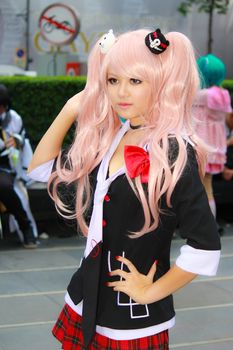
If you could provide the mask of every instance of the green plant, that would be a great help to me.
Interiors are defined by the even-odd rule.
[[[231,96],[232,102],[233,100],[233,80],[226,80],[222,83],[222,87],[223,87],[229,91]]]
[[[189,11],[190,13],[191,7],[196,4],[198,12],[203,12],[208,14],[209,15],[208,22],[208,36],[207,53],[211,53],[212,51],[212,46],[213,40],[212,36],[213,20],[213,14],[215,10],[218,14],[226,14],[228,10],[229,2],[229,0],[184,0],[186,1],[182,1],[178,8],[178,10],[182,15],[186,16]]]
[[[26,77],[0,77],[0,83],[4,84],[8,87],[13,103],[12,107],[21,115],[30,138],[33,148],[37,145],[39,141],[62,107],[69,98],[85,88],[86,81],[86,77],[38,77],[34,78]],[[225,88],[229,90],[233,97],[233,80],[225,80],[222,85]],[[73,135],[72,130],[65,139],[66,144],[70,143]]]
[[[42,136],[67,100],[85,87],[86,77],[37,77],[33,78],[29,77],[0,77],[0,83],[5,84],[9,90],[12,101],[12,108],[16,110],[22,117],[31,142],[34,148]],[[69,132],[65,142],[69,143],[72,136]]]

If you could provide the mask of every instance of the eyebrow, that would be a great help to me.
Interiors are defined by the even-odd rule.
[[[108,71],[107,76],[111,76],[118,77],[118,75],[114,73],[110,72],[109,73]]]

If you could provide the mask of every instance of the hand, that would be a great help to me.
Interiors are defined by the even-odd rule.
[[[110,282],[106,283],[108,287],[112,287],[114,291],[118,291],[123,292],[133,299],[136,302],[140,304],[146,304],[151,301],[147,298],[147,293],[152,285],[154,276],[156,271],[156,260],[151,267],[147,275],[142,275],[144,274],[139,273],[135,266],[127,259],[119,256],[117,260],[121,262],[127,266],[129,270],[129,272],[124,271],[120,269],[115,270],[109,273],[111,277],[112,276],[119,276],[124,279],[120,281]]]
[[[7,148],[13,147],[16,148],[16,143],[14,138],[13,137],[9,137],[5,142],[6,149]]]
[[[225,167],[223,171],[222,176],[226,181],[230,181],[233,177],[233,169],[228,169],[230,168]]]

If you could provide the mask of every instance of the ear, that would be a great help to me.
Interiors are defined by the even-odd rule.
[[[156,32],[160,34],[161,32],[162,31],[158,28],[157,27]]]

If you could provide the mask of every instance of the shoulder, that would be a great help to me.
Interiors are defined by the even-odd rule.
[[[169,145],[168,154],[169,164],[172,166],[177,159],[180,149],[178,141],[176,137],[175,136],[171,136],[170,138],[169,136]],[[183,137],[184,145],[185,145],[185,149],[187,153],[187,164],[192,164],[196,163],[196,156],[195,147],[193,143],[189,138],[188,135],[187,137]]]
[[[11,116],[12,120],[19,121],[17,122],[22,122],[22,118],[21,117],[15,110],[11,109],[10,108],[9,112]]]
[[[214,86],[208,89],[208,91],[207,104],[209,109],[217,110],[225,112],[231,112],[231,101],[229,91],[225,89],[221,88],[217,86]]]
[[[68,113],[73,116],[78,115],[79,110],[82,96],[83,95],[83,91],[76,94],[69,99],[64,106],[63,109],[64,112]]]
[[[10,128],[12,132],[16,133],[20,133],[22,130],[23,126],[23,122],[21,116],[14,110],[10,109],[8,113],[9,113],[9,128]]]
[[[207,101],[209,93],[208,89],[201,89],[203,90],[199,90],[196,95],[194,102],[194,106],[205,106],[207,105]]]

